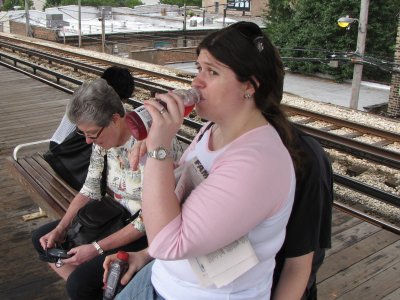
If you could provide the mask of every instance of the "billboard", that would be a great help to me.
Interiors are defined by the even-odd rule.
[[[250,0],[227,0],[227,9],[233,10],[244,11],[250,11]]]

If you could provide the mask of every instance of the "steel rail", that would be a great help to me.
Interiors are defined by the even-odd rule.
[[[323,146],[331,148],[335,148],[346,152],[354,155],[358,157],[368,159],[376,162],[393,168],[400,169],[400,153],[396,152],[369,144],[337,135],[301,124],[295,124],[305,132],[318,139]]]
[[[185,83],[186,84],[190,84],[192,80],[185,78],[169,74],[162,73],[155,71],[138,67],[133,66],[129,66],[115,62],[111,62],[108,60],[97,57],[95,57],[81,53],[72,52],[64,49],[55,48],[48,45],[44,45],[40,44],[41,45],[35,45],[44,48],[49,49],[53,52],[58,52],[65,53],[71,56],[80,57],[87,60],[91,61],[95,61],[102,64],[109,65],[114,65],[123,67],[128,68],[133,71],[151,76],[168,80],[175,82]],[[32,53],[37,50],[26,49],[21,46],[15,46],[21,51],[29,51]],[[29,44],[28,42],[19,40],[18,39],[17,43],[24,43]],[[46,54],[48,55],[52,55],[56,57],[54,54]],[[91,66],[87,64],[88,68]],[[0,39],[5,37],[0,37]],[[9,45],[9,43],[5,43]]]
[[[347,176],[333,173],[334,182],[361,193],[379,200],[380,201],[390,204],[400,209],[400,197],[395,195],[365,184],[355,179],[351,178]]]
[[[89,64],[82,62],[71,61],[71,59],[65,58],[61,58],[52,54],[44,54],[41,52],[34,50],[28,49],[3,42],[0,41],[0,49],[2,45],[4,45],[13,50],[17,50],[23,53],[25,53],[31,56],[35,56],[46,60],[50,63],[54,62],[60,65],[71,67],[76,71],[78,70],[88,72],[99,76],[103,73],[106,68],[102,67],[93,66]],[[127,68],[135,72],[140,74],[135,74],[135,83],[137,86],[151,91],[153,94],[157,92],[165,92],[169,90],[174,89],[169,85],[160,83],[150,82],[150,80],[141,78],[141,74],[145,74],[146,76],[150,75],[148,70],[131,67],[124,65],[119,65],[122,67]],[[156,73],[158,78],[170,80],[170,75],[167,75]],[[188,84],[191,82],[188,80],[183,81]],[[107,65],[112,65],[109,61]],[[152,72],[150,76],[154,76]],[[4,57],[8,54],[3,54]],[[175,80],[175,77],[172,79]]]
[[[333,205],[340,210],[355,217],[372,224],[392,232],[396,234],[400,234],[400,227],[388,222],[356,209],[348,206],[343,203],[340,202],[335,200]]]
[[[331,116],[324,115],[319,113],[296,107],[285,104],[282,104],[284,108],[285,112],[287,112],[304,116],[317,120],[326,121],[327,123],[331,123],[340,127],[344,127],[353,129],[364,134],[373,135],[389,140],[393,142],[400,142],[400,134],[395,133],[387,131],[372,127],[370,127],[357,123],[341,119]],[[389,120],[393,121],[392,119]]]

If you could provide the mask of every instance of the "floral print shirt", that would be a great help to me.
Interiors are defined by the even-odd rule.
[[[80,193],[92,199],[101,200],[101,184],[102,172],[104,168],[104,156],[107,155],[107,188],[114,193],[114,199],[119,202],[133,214],[141,209],[142,184],[144,163],[143,160],[139,165],[138,170],[134,171],[131,169],[128,158],[128,154],[135,142],[134,138],[130,137],[124,145],[118,147],[114,147],[107,150],[94,143],[87,177]],[[178,140],[175,137],[172,147],[172,153],[175,161],[178,161],[182,154],[182,148]]]

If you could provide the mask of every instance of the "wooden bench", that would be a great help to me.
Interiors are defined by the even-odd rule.
[[[69,186],[59,175],[55,173],[48,163],[45,161],[41,152],[35,152],[32,154],[19,156],[20,149],[33,147],[39,144],[47,144],[48,140],[18,145],[14,150],[13,156],[6,159],[6,165],[11,174],[27,192],[35,203],[39,206],[39,212],[34,214],[23,216],[26,221],[37,217],[48,216],[54,219],[58,219],[64,215],[71,201],[78,192]]]
[[[59,176],[44,159],[41,151],[30,153],[25,155],[20,154],[20,150],[33,148],[38,145],[46,145],[44,152],[48,149],[48,144],[49,140],[43,140],[43,141],[21,144],[15,147],[12,157],[6,157],[6,163],[7,167],[11,174],[27,192],[32,199],[39,207],[39,212],[24,216],[24,220],[30,220],[36,218],[47,216],[53,219],[60,219],[65,213],[71,201],[78,192],[74,189]],[[187,146],[187,143],[190,139],[178,137],[184,150]]]

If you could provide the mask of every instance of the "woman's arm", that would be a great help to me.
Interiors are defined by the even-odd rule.
[[[272,299],[275,300],[300,300],[305,292],[310,275],[311,271],[314,252],[311,252],[307,254],[302,256],[290,258],[286,258],[284,264],[277,286]]]
[[[118,231],[97,242],[101,248],[105,251],[106,251],[120,247],[128,244],[132,242],[137,240],[143,236],[145,234],[140,232],[130,223]]]

